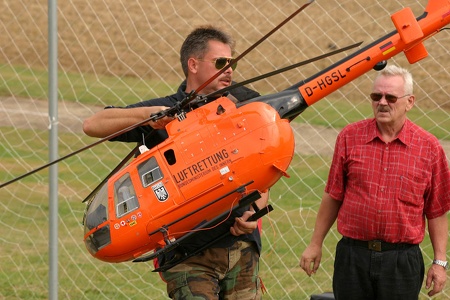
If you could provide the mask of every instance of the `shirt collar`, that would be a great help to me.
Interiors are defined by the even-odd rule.
[[[411,134],[409,134],[410,132],[411,123],[407,118],[398,136],[397,137],[401,142],[407,146],[409,146],[411,141]]]
[[[407,118],[398,135],[395,140],[399,139],[399,141],[407,146],[411,145],[410,144],[411,139],[411,135],[409,134],[408,133],[410,129],[411,123]],[[378,129],[376,124],[376,120],[374,117],[368,125],[368,132],[367,136],[366,143],[368,143],[372,141],[376,138],[382,140]]]
[[[185,79],[180,85],[178,88],[177,93],[177,95],[184,97],[187,96],[186,90],[187,86],[187,82]]]

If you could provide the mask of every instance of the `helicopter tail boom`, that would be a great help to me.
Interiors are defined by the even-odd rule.
[[[307,79],[303,80],[283,91],[274,94],[258,97],[239,104],[244,105],[248,103],[258,101],[267,103],[277,110],[282,118],[292,120],[308,107],[362,75],[373,69],[380,70],[386,66],[387,60],[403,51],[409,63],[414,64],[429,55],[423,44],[424,41],[440,31],[445,26],[450,23],[450,0],[429,0],[425,12],[416,19],[408,6],[393,14],[391,18],[396,29],[368,45]]]
[[[385,66],[384,62],[403,51],[411,64],[415,63],[426,57],[428,54],[423,44],[424,41],[439,31],[445,26],[450,23],[450,0],[429,0],[426,10],[421,16],[416,19],[413,14],[410,8],[406,7],[392,15],[391,18],[397,30],[395,30],[317,74],[289,88],[292,89],[296,88],[304,99],[308,106],[313,104],[333,92],[372,69],[381,69]]]

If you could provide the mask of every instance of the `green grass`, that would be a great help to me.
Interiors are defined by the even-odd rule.
[[[103,75],[68,73],[60,72],[58,75],[58,84],[59,98],[65,101],[77,101],[86,104],[96,105],[101,104],[98,99],[107,100],[111,103],[131,103],[136,102],[136,99],[149,99],[165,95],[174,92],[179,84],[169,85],[160,81],[146,80],[144,81],[135,77],[130,76],[124,77],[118,77]],[[46,70],[40,70],[27,67],[13,66],[4,64],[0,64],[0,72],[2,80],[0,83],[0,96],[14,96],[23,98],[40,99],[48,99],[48,74]]]
[[[95,176],[102,177],[108,173],[109,169],[118,163],[117,158],[104,154],[110,145],[119,158],[128,154],[129,148],[120,143],[106,143],[59,164],[59,188],[61,194],[59,204],[60,231],[59,244],[60,295],[66,293],[73,299],[85,297],[91,299],[125,298],[138,299],[143,298],[143,292],[150,289],[165,290],[165,285],[151,269],[150,264],[135,264],[131,267],[136,274],[130,277],[129,271],[126,267],[122,273],[119,266],[98,261],[93,258],[86,260],[86,250],[78,251],[82,239],[82,229],[80,225],[84,207],[80,200],[82,196],[78,195],[74,197],[75,201],[70,200],[72,191],[81,191],[80,194],[87,195],[86,184],[94,188],[99,179]],[[46,284],[48,268],[47,264],[48,246],[48,202],[46,188],[47,170],[37,175],[30,175],[24,183],[30,189],[17,189],[12,200],[5,190],[0,190],[0,198],[9,200],[3,203],[8,209],[8,213],[1,214],[3,223],[9,226],[0,226],[0,236],[3,241],[8,241],[8,245],[1,246],[2,255],[10,259],[3,260],[0,269],[8,275],[0,282],[3,297],[11,298],[28,299],[45,299],[47,295]],[[267,263],[274,266],[271,272],[280,276],[287,271],[283,267],[277,267],[277,257],[270,251],[277,251],[281,255],[289,253],[290,243],[295,244],[294,237],[287,239],[287,243],[278,246],[274,249],[270,249],[272,235],[268,235],[268,239],[264,242],[268,254]],[[46,158],[46,150],[40,143],[46,140],[46,132],[42,132],[35,136],[36,145],[30,140],[27,145],[32,149],[39,149],[26,160],[30,166],[39,167]],[[60,154],[89,143],[90,138],[67,133],[60,133]],[[322,159],[314,156],[295,157],[293,163],[301,169],[308,164],[313,167],[322,165]],[[272,218],[276,219],[278,213],[291,210],[298,206],[296,199],[284,197],[283,201],[277,201],[278,208]],[[271,295],[277,295],[276,283],[262,270],[261,272],[266,286],[271,286]],[[14,154],[1,157],[1,165],[14,165],[16,160]],[[323,181],[312,178],[304,178],[308,185],[319,187]],[[281,232],[286,232],[291,224],[277,220],[277,226]],[[28,140],[34,132],[27,130],[22,130],[17,132]],[[19,166],[11,172],[16,176],[24,173]],[[295,265],[297,257],[289,256],[288,264]],[[18,148],[14,152],[25,155],[28,150]],[[299,193],[305,193],[308,189],[304,187],[296,187]],[[290,278],[291,284],[286,280],[282,283],[296,285],[296,281]],[[95,174],[83,170],[89,165]],[[276,195],[276,190],[283,190],[277,185],[272,193]],[[98,164],[98,156],[102,159],[102,165]],[[102,280],[107,273],[108,282]],[[117,295],[118,287],[123,294]],[[326,171],[321,171],[322,175],[326,177]],[[318,277],[325,277],[325,273],[321,273]],[[314,199],[310,203],[314,205]]]
[[[83,215],[84,205],[81,201],[131,149],[131,145],[119,143],[104,143],[58,164],[60,197],[59,206],[60,235],[59,272],[60,276],[59,293],[62,298],[115,299],[129,298],[138,299],[151,295],[158,299],[164,297],[165,286],[157,274],[151,272],[151,264],[110,264],[98,261],[87,255],[82,243],[83,229],[80,223]],[[300,284],[305,294],[318,293],[322,290],[329,290],[329,276],[332,272],[336,237],[332,234],[327,237],[322,266],[318,273],[310,279],[298,266],[298,259],[309,240],[327,175],[330,158],[313,155],[296,156],[291,163],[290,178],[284,178],[271,189],[271,198],[275,209],[264,222],[263,259],[265,263],[261,268],[261,276],[266,286],[270,288],[270,296],[276,299],[297,298]],[[0,191],[1,204],[0,223],[0,252],[2,256],[0,285],[1,295],[9,299],[46,299],[48,274],[48,212],[47,169],[20,180],[22,185],[15,184]],[[97,104],[90,94],[100,95],[105,99],[124,99],[130,96],[130,87],[143,98],[167,94],[173,87],[162,86],[155,94],[148,93],[148,84],[132,77],[119,79],[105,76],[100,78],[89,75],[63,74],[59,79],[61,98],[65,101],[79,101],[86,104]],[[2,127],[2,137],[10,143],[0,143],[0,171],[0,180],[4,182],[48,162],[47,132]],[[303,113],[297,122],[307,122],[315,125],[330,126],[339,128],[371,114],[370,104],[358,105],[359,114],[354,114],[355,108],[350,103],[324,99]],[[1,74],[4,80],[0,85],[0,96],[11,96],[40,99],[46,99],[47,75],[45,71],[38,71],[26,68],[9,69],[5,66],[0,66]],[[423,127],[448,139],[443,128],[450,128],[448,115],[441,111],[431,111],[424,114],[414,109],[409,116]],[[59,136],[59,155],[63,156],[95,141],[81,134],[61,132]],[[432,257],[430,242],[427,237],[421,246],[427,256]],[[329,101],[340,104],[329,107]],[[17,162],[26,160],[26,167]],[[86,92],[86,82],[90,83]]]
[[[152,267],[148,264],[136,264],[131,266],[133,273],[127,268],[110,264],[86,258],[85,253],[78,250],[82,237],[82,229],[80,225],[84,207],[80,200],[80,194],[71,202],[71,191],[80,191],[87,196],[86,183],[93,188],[99,179],[91,173],[82,171],[88,166],[100,177],[106,175],[111,167],[118,163],[117,157],[104,154],[110,145],[119,158],[128,154],[129,148],[120,143],[107,143],[68,161],[59,166],[61,199],[70,199],[59,203],[59,214],[63,227],[60,231],[70,230],[70,234],[60,234],[59,241],[60,296],[68,295],[72,298],[106,299],[115,297],[137,299],[143,297],[146,292],[165,291],[165,286],[156,273],[151,272]],[[265,263],[271,270],[262,265],[261,276],[265,285],[270,288],[270,296],[276,299],[285,299],[287,290],[290,296],[296,298],[299,281],[305,294],[320,293],[318,285],[325,290],[329,290],[329,276],[332,272],[334,250],[336,239],[332,236],[325,239],[326,247],[321,268],[317,274],[309,279],[298,266],[298,259],[310,238],[314,220],[313,212],[317,211],[328,169],[324,166],[330,158],[309,155],[293,157],[291,174],[300,174],[301,180],[300,185],[296,176],[280,181],[271,190],[271,199],[276,208],[264,222],[265,233],[263,258]],[[7,278],[0,280],[0,288],[4,297],[43,299],[47,297],[46,282],[41,280],[47,278],[47,217],[48,211],[47,196],[41,176],[32,175],[26,184],[35,188],[31,196],[29,190],[21,189],[17,190],[14,199],[2,202],[11,213],[3,213],[0,234],[2,241],[9,241],[1,246],[2,255],[11,259],[2,260],[1,270],[7,274]],[[60,134],[62,153],[66,152],[79,143],[89,143],[90,138],[67,133]],[[39,149],[33,158],[26,161],[31,165],[38,166],[47,155],[40,144],[29,144],[31,148]],[[1,157],[1,164],[13,165],[16,157],[9,155]],[[429,238],[421,245],[428,256],[432,256]],[[286,193],[285,184],[289,185],[293,192]],[[4,191],[0,190],[1,199],[8,198]],[[19,134],[30,135],[30,131],[22,130]],[[103,165],[98,165],[98,157],[102,158]],[[45,140],[45,133],[41,133],[40,139]],[[302,210],[298,218],[299,202]],[[16,150],[23,154],[27,150]],[[289,269],[289,274],[286,273],[286,265]],[[108,281],[103,280],[106,273]],[[302,199],[298,199],[295,195],[300,195]],[[118,296],[117,289],[122,292]],[[312,174],[309,169],[315,170]]]

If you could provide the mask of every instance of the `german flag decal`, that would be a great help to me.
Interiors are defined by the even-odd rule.
[[[389,41],[389,42],[381,46],[380,49],[381,50],[383,55],[385,55],[396,49],[395,46],[394,46],[392,41]]]

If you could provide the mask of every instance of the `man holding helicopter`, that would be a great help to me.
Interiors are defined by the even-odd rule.
[[[247,221],[254,212],[249,206],[240,209],[218,227],[205,232],[195,242],[180,246],[187,253],[215,238],[218,232],[223,232],[224,228],[231,233],[230,238],[222,239],[200,253],[161,273],[161,277],[167,284],[167,292],[171,299],[190,299],[197,297],[204,299],[261,299],[261,283],[258,274],[261,249],[261,240],[257,221]],[[230,35],[218,28],[211,26],[203,26],[195,29],[187,36],[180,50],[181,66],[186,77],[175,94],[161,98],[144,101],[121,108],[112,106],[98,112],[83,122],[83,130],[88,136],[103,138],[143,121],[151,116],[176,105],[187,97],[188,93],[197,89],[230,63],[235,44]],[[150,121],[143,125],[116,137],[112,140],[117,141],[142,143],[143,136],[147,137],[144,142],[148,148],[154,147],[168,137],[165,127],[173,118],[166,116],[155,121]],[[201,90],[201,94],[207,95],[232,84],[232,75],[236,65],[234,64],[223,72]],[[243,86],[231,90],[227,97],[234,101],[244,101],[258,96],[260,94]],[[158,258],[157,265],[161,265],[181,253],[173,252]],[[255,202],[259,208],[266,207],[268,200],[268,192]],[[214,99],[206,99],[207,102]]]

